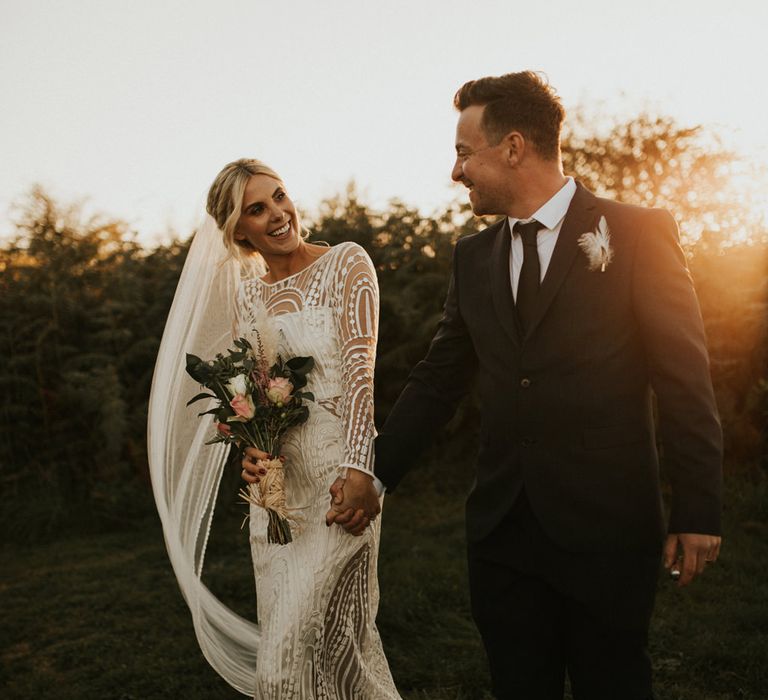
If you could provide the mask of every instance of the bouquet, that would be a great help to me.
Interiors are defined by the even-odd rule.
[[[269,518],[267,538],[270,543],[286,544],[292,540],[285,499],[283,463],[278,457],[280,441],[287,429],[305,423],[310,412],[304,401],[315,399],[311,392],[301,391],[306,385],[308,373],[315,367],[313,357],[294,357],[285,361],[275,353],[270,358],[260,333],[256,332],[255,347],[246,337],[234,340],[235,349],[228,349],[226,355],[218,353],[213,361],[206,361],[192,354],[186,354],[186,372],[209,391],[197,394],[186,405],[205,399],[215,399],[218,404],[198,416],[213,415],[217,424],[217,434],[205,444],[224,443],[234,445],[237,459],[241,458],[246,446],[251,446],[269,454],[271,460],[261,463],[267,472],[257,484],[250,484],[239,492],[244,501],[267,510]]]

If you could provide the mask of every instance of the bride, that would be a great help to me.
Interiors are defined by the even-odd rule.
[[[378,314],[378,288],[372,263],[361,246],[350,242],[327,248],[305,242],[297,212],[279,176],[261,161],[244,159],[226,165],[208,191],[208,222],[196,233],[178,286],[161,345],[150,399],[149,450],[153,486],[171,562],[193,617],[197,638],[207,659],[234,688],[257,699],[336,700],[353,699],[399,700],[375,624],[379,595],[376,573],[380,524],[352,513],[355,535],[325,524],[329,488],[341,499],[340,487],[349,470],[372,475],[373,380]],[[219,479],[227,457],[224,445],[205,445],[214,428],[184,404],[199,390],[184,372],[185,352],[209,358],[231,346],[233,338],[246,333],[265,312],[278,330],[282,356],[311,356],[316,360],[306,388],[314,394],[308,422],[289,431],[280,449],[285,460],[286,505],[293,519],[293,541],[285,545],[267,543],[267,512],[250,505],[250,544],[255,576],[258,625],[243,619],[223,605],[200,580]],[[251,482],[258,479],[258,461],[268,456],[253,450],[249,452],[257,476],[242,475]]]

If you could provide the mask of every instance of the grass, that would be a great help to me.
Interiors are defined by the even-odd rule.
[[[156,698],[231,699],[244,697],[229,688],[205,663],[194,637],[191,620],[170,569],[158,523],[153,517],[121,532],[71,537],[33,546],[7,545],[0,552],[0,607],[3,619],[0,629],[0,696],[8,700],[26,698],[146,700]],[[463,483],[441,479],[438,465],[426,469],[426,488],[413,476],[386,502],[379,567],[382,596],[378,624],[397,685],[406,700],[477,700],[490,697],[487,673],[480,642],[469,615],[463,533]],[[658,700],[755,700],[768,697],[768,513],[765,484],[756,486],[741,480],[728,485],[725,542],[720,561],[696,585],[681,591],[662,577],[652,629],[651,646]],[[239,508],[224,507],[210,544],[208,583],[234,608],[248,616],[253,608],[253,584],[245,533],[239,530]]]

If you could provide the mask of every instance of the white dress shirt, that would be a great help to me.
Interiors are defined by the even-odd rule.
[[[513,232],[514,226],[518,221],[528,222],[535,218],[543,227],[539,232],[537,238],[537,247],[540,266],[541,281],[543,280],[552,257],[557,238],[570,203],[576,191],[576,185],[573,177],[568,177],[566,182],[560,190],[528,219],[523,220],[508,217],[509,227],[512,238],[510,249],[510,277],[513,293],[516,301],[520,272],[523,261],[523,243],[520,235]]]
[[[377,493],[380,499],[384,494],[386,489],[383,483],[377,476],[373,475],[373,483]]]
[[[519,221],[529,221],[534,218],[546,228],[540,229],[537,238],[537,247],[542,281],[550,263],[559,231],[576,190],[576,185],[573,177],[568,177],[567,181],[557,193],[534,213],[530,219],[522,220],[508,217],[510,232],[513,232],[514,225]],[[523,243],[519,234],[511,233],[512,239],[510,250],[510,278],[514,295],[516,300],[521,266],[523,261]],[[384,492],[385,488],[382,482],[375,475],[373,479],[375,487],[380,497]]]

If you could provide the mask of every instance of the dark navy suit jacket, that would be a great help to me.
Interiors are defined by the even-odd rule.
[[[524,487],[537,520],[554,541],[572,551],[658,550],[667,529],[663,523],[651,390],[657,396],[660,434],[665,466],[673,486],[669,532],[720,533],[722,438],[710,377],[702,319],[673,218],[667,211],[636,207],[598,198],[579,185],[566,215],[538,297],[535,319],[523,338],[516,324],[509,269],[510,232],[506,220],[457,241],[444,313],[425,359],[416,366],[375,443],[375,473],[391,492],[441,425],[448,421],[473,380],[478,384],[482,423],[475,483],[467,501],[467,530],[470,543],[484,538],[502,519]],[[607,218],[614,258],[604,271],[591,271],[577,240],[585,232],[594,231],[601,216]]]

